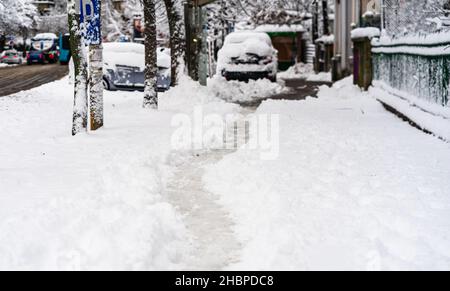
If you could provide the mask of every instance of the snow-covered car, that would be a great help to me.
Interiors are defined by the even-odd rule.
[[[103,83],[106,90],[144,90],[145,76],[145,49],[144,45],[137,43],[122,43],[116,42],[114,43],[103,43],[103,50],[104,65],[103,70]],[[171,84],[171,61],[170,56],[164,50],[158,49],[157,58],[157,64],[158,68],[157,77],[157,87],[159,91],[165,91],[169,89]]]
[[[267,78],[274,82],[277,80],[278,58],[278,51],[273,47],[272,42],[268,34],[262,32],[248,31],[235,32],[228,35],[225,40],[224,45],[219,52],[218,57],[217,73],[229,80],[247,81],[253,79],[258,79]]]
[[[22,58],[18,52],[14,50],[10,50],[3,52],[0,56],[0,63],[9,64],[22,64]]]
[[[31,46],[30,50],[27,54],[27,64],[31,65],[35,63],[45,64],[46,62],[51,63],[57,63],[59,56],[58,46],[59,38],[55,34],[51,33],[40,33],[35,36],[31,41]]]

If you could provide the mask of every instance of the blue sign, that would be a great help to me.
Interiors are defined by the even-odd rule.
[[[82,33],[85,40],[85,45],[95,45],[101,43],[101,19],[100,14],[101,16],[100,5],[99,0],[79,0],[80,6],[80,23],[82,27]]]

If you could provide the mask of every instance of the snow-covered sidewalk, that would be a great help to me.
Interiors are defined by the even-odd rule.
[[[221,196],[221,202],[231,213],[236,225],[235,229],[244,248],[240,262],[228,267],[232,269],[271,269],[294,270],[329,269],[375,270],[404,269],[450,269],[450,145],[412,127],[387,111],[370,95],[351,85],[351,78],[329,87],[321,87],[318,99],[308,99],[304,101],[265,101],[256,112],[260,114],[280,114],[280,146],[279,159],[262,161],[258,152],[242,148],[209,168],[203,180],[211,192]]]
[[[159,111],[142,109],[142,92],[105,92],[105,129],[75,137],[70,136],[72,112],[72,87],[65,79],[0,99],[0,269],[125,269],[130,270],[215,269],[450,269],[450,146],[413,128],[385,110],[369,93],[363,93],[347,79],[331,88],[321,87],[318,99],[310,98],[304,101],[265,101],[256,113],[263,117],[278,113],[280,146],[278,159],[261,161],[261,150],[216,151],[205,148],[195,151],[173,149],[174,117],[192,118],[199,105],[205,115],[214,113],[215,117],[244,112],[240,106],[222,100],[250,100],[284,90],[281,85],[257,82],[246,84],[211,80],[211,86],[204,88],[188,80],[182,80],[181,85],[161,95]]]
[[[166,177],[172,175],[173,170],[166,160],[172,150],[171,139],[174,129],[171,124],[173,116],[178,113],[189,113],[196,105],[201,106],[204,112],[222,114],[239,111],[240,107],[215,98],[213,92],[185,79],[182,86],[160,96],[160,111],[142,109],[142,92],[105,92],[105,127],[97,132],[71,137],[71,126],[73,99],[72,87],[66,79],[13,95],[0,98],[0,269],[119,269],[160,270],[189,268],[192,242],[181,216],[165,195]]]

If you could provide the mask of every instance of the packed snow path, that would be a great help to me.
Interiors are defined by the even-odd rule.
[[[236,238],[233,230],[235,226],[228,211],[218,203],[218,195],[213,194],[205,189],[203,179],[205,172],[204,168],[220,161],[227,155],[233,153],[246,142],[244,123],[241,119],[230,129],[234,132],[228,133],[232,138],[226,141],[226,149],[221,149],[198,151],[194,151],[188,154],[184,153],[173,153],[168,163],[176,169],[166,188],[168,199],[183,216],[185,224],[192,237],[193,251],[190,261],[187,267],[192,270],[222,270],[233,264],[238,263],[239,259],[241,246]]]
[[[169,183],[167,189],[168,199],[184,217],[184,222],[192,237],[193,251],[191,255],[191,261],[186,268],[193,270],[221,270],[230,264],[237,262],[239,246],[233,232],[233,222],[229,217],[229,213],[221,206],[217,202],[218,197],[205,190],[202,181],[204,173],[203,166],[220,161],[229,151],[214,151],[212,152],[204,152],[194,153],[187,159],[180,164],[176,166],[175,174]]]

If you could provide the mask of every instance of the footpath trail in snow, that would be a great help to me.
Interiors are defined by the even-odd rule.
[[[175,169],[174,174],[168,182],[166,189],[168,199],[184,217],[184,222],[192,237],[193,251],[188,267],[193,270],[222,270],[239,263],[242,250],[241,244],[236,237],[234,231],[236,226],[230,215],[229,211],[219,202],[220,196],[212,193],[206,189],[203,180],[206,168],[220,162],[228,155],[232,154],[247,142],[245,126],[246,118],[236,121],[226,136],[234,138],[226,140],[226,149],[214,150],[195,151],[188,153],[173,153],[168,164]],[[291,90],[287,93],[276,94],[262,99],[255,99],[251,101],[234,101],[245,107],[243,114],[247,115],[255,112],[263,99],[303,99],[307,96],[315,96],[320,83],[308,82],[302,79],[295,79],[285,84]]]
[[[184,222],[191,235],[193,247],[191,259],[187,267],[192,270],[224,270],[230,265],[238,263],[240,255],[241,246],[235,236],[234,229],[234,221],[230,218],[230,214],[223,206],[218,203],[219,196],[206,190],[203,183],[204,168],[220,161],[226,156],[234,152],[246,142],[244,120],[236,121],[228,135],[234,138],[226,140],[226,148],[209,150],[195,151],[188,153],[174,153],[169,160],[169,165],[175,168],[174,174],[167,184],[166,190],[169,202],[174,205],[184,218]]]
[[[221,206],[217,202],[218,197],[205,190],[202,182],[202,178],[204,173],[203,166],[220,161],[230,151],[215,151],[213,152],[206,152],[192,153],[190,157],[177,165],[174,177],[171,179],[167,187],[167,192],[169,201],[183,215],[186,226],[192,237],[193,248],[192,261],[187,267],[192,270],[200,270],[204,269],[213,270],[222,270],[228,265],[237,262],[237,253],[240,247],[233,233],[233,222],[229,217],[229,213]]]

